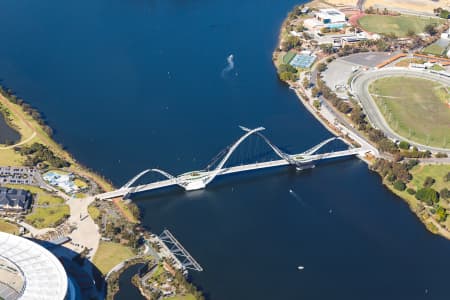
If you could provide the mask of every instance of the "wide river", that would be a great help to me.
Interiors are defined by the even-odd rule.
[[[56,133],[56,137],[79,161],[103,174],[119,186],[141,170],[150,167],[159,167],[175,174],[204,167],[214,155],[242,134],[237,125],[267,127],[266,135],[278,145],[292,152],[299,152],[329,137],[329,133],[305,110],[291,91],[277,80],[271,57],[281,23],[289,10],[296,4],[295,0],[89,0],[68,1],[51,0],[2,0],[0,4],[0,80],[44,113]],[[283,169],[222,179],[211,184],[205,191],[186,193],[176,188],[157,194],[139,196],[136,200],[144,213],[144,223],[157,232],[169,228],[205,269],[202,273],[191,272],[193,281],[213,300],[286,299],[449,299],[450,242],[427,232],[403,201],[386,191],[376,174],[370,172],[365,164],[355,158],[326,164],[305,172]],[[223,73],[229,54],[234,54],[234,69]],[[125,289],[119,298],[129,300]]]

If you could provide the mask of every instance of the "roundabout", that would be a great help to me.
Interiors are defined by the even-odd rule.
[[[450,123],[450,108],[444,102],[440,103],[430,98],[435,97],[435,90],[441,89],[447,93],[447,89],[450,85],[450,78],[441,73],[433,73],[429,71],[394,67],[384,69],[365,71],[358,74],[352,79],[350,87],[352,93],[357,98],[364,110],[372,126],[383,131],[387,137],[393,140],[405,141],[419,149],[450,154],[450,135],[446,129]],[[442,129],[439,138],[433,138],[428,127]],[[403,119],[395,117],[402,114]],[[410,123],[405,125],[405,120]]]

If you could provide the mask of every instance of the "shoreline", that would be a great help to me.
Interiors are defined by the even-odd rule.
[[[102,190],[107,191],[114,189],[114,187],[110,181],[103,176],[78,162],[69,151],[66,150],[45,131],[43,124],[38,123],[32,116],[23,110],[22,106],[12,102],[10,97],[16,97],[15,95],[7,96],[0,92],[0,105],[3,107],[2,112],[6,122],[11,128],[17,131],[21,138],[14,145],[4,145],[0,146],[0,156],[3,154],[15,159],[7,165],[14,166],[23,166],[23,157],[14,153],[14,148],[20,146],[37,142],[46,146],[58,156],[66,160],[70,165],[67,170],[88,178],[97,184]],[[9,118],[6,118],[4,109],[5,110],[9,111]]]
[[[314,99],[312,95],[308,95],[308,93],[301,83],[301,80],[307,77],[301,75],[308,73],[314,73],[318,65],[330,58],[333,55],[327,55],[315,61],[309,70],[298,70],[298,77],[294,80],[282,80],[279,76],[279,67],[282,44],[284,40],[283,36],[287,34],[285,25],[289,23],[289,16],[300,4],[294,6],[292,10],[288,12],[288,16],[282,22],[278,37],[278,43],[272,54],[272,61],[277,72],[278,79],[287,85],[289,89],[294,91],[299,101],[307,111],[313,115],[316,120],[320,122],[325,129],[336,136],[340,136],[345,135],[355,142],[360,142],[360,137],[364,142],[373,146],[371,142],[367,140],[367,137],[353,127],[353,121],[346,119],[345,122],[352,126],[358,133],[356,136],[349,137],[350,130],[343,124],[339,124],[342,126],[334,126],[321,111],[324,107],[328,112],[336,116],[335,121],[337,121],[338,117],[343,118],[329,103],[320,106],[320,109],[316,109],[313,104]],[[425,227],[430,232],[442,236],[450,241],[450,231],[439,224],[427,210],[428,215],[421,214],[414,208],[414,204],[406,197],[402,195],[402,192],[395,190],[393,186],[388,183],[376,170],[370,169],[375,160],[358,155],[358,158],[365,162],[368,166],[369,171],[375,172],[381,176],[380,181],[390,192],[398,197],[408,205],[411,211]],[[311,4],[315,5],[315,0],[302,4],[306,6]],[[342,140],[349,145],[353,144],[346,139]],[[381,159],[386,159],[385,155],[378,155]],[[387,156],[389,161],[392,157]],[[326,98],[324,102],[328,101]]]

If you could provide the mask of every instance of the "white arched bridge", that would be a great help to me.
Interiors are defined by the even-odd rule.
[[[289,165],[294,166],[299,170],[314,167],[313,163],[320,160],[356,155],[363,155],[371,150],[364,148],[352,148],[347,150],[331,152],[327,153],[315,154],[318,150],[330,142],[337,139],[336,137],[331,138],[324,141],[308,150],[298,154],[287,154],[280,149],[261,133],[266,128],[262,127],[251,129],[241,126],[239,127],[246,133],[234,143],[221,152],[205,170],[192,171],[176,176],[174,176],[165,171],[158,169],[147,169],[139,173],[118,190],[104,193],[96,196],[99,199],[109,199],[119,197],[123,197],[130,194],[158,189],[170,186],[179,186],[188,191],[203,189],[218,176],[255,170],[283,166]],[[270,161],[253,163],[229,167],[224,167],[239,145],[252,135],[256,135],[262,139],[273,151],[280,159]],[[141,177],[148,173],[159,173],[167,179],[142,185],[133,186]],[[212,164],[216,167],[211,168]]]

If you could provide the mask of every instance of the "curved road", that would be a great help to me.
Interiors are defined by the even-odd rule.
[[[407,76],[427,79],[450,86],[450,78],[445,77],[440,75],[431,73],[425,70],[417,70],[401,68],[388,68],[377,70],[364,72],[357,75],[351,82],[351,89],[353,93],[359,100],[370,122],[374,127],[378,128],[384,132],[388,138],[406,141],[412,145],[422,150],[428,150],[432,152],[441,152],[450,155],[450,149],[441,148],[424,145],[410,140],[398,134],[390,128],[369,92],[369,87],[370,83],[379,78],[394,76]]]

